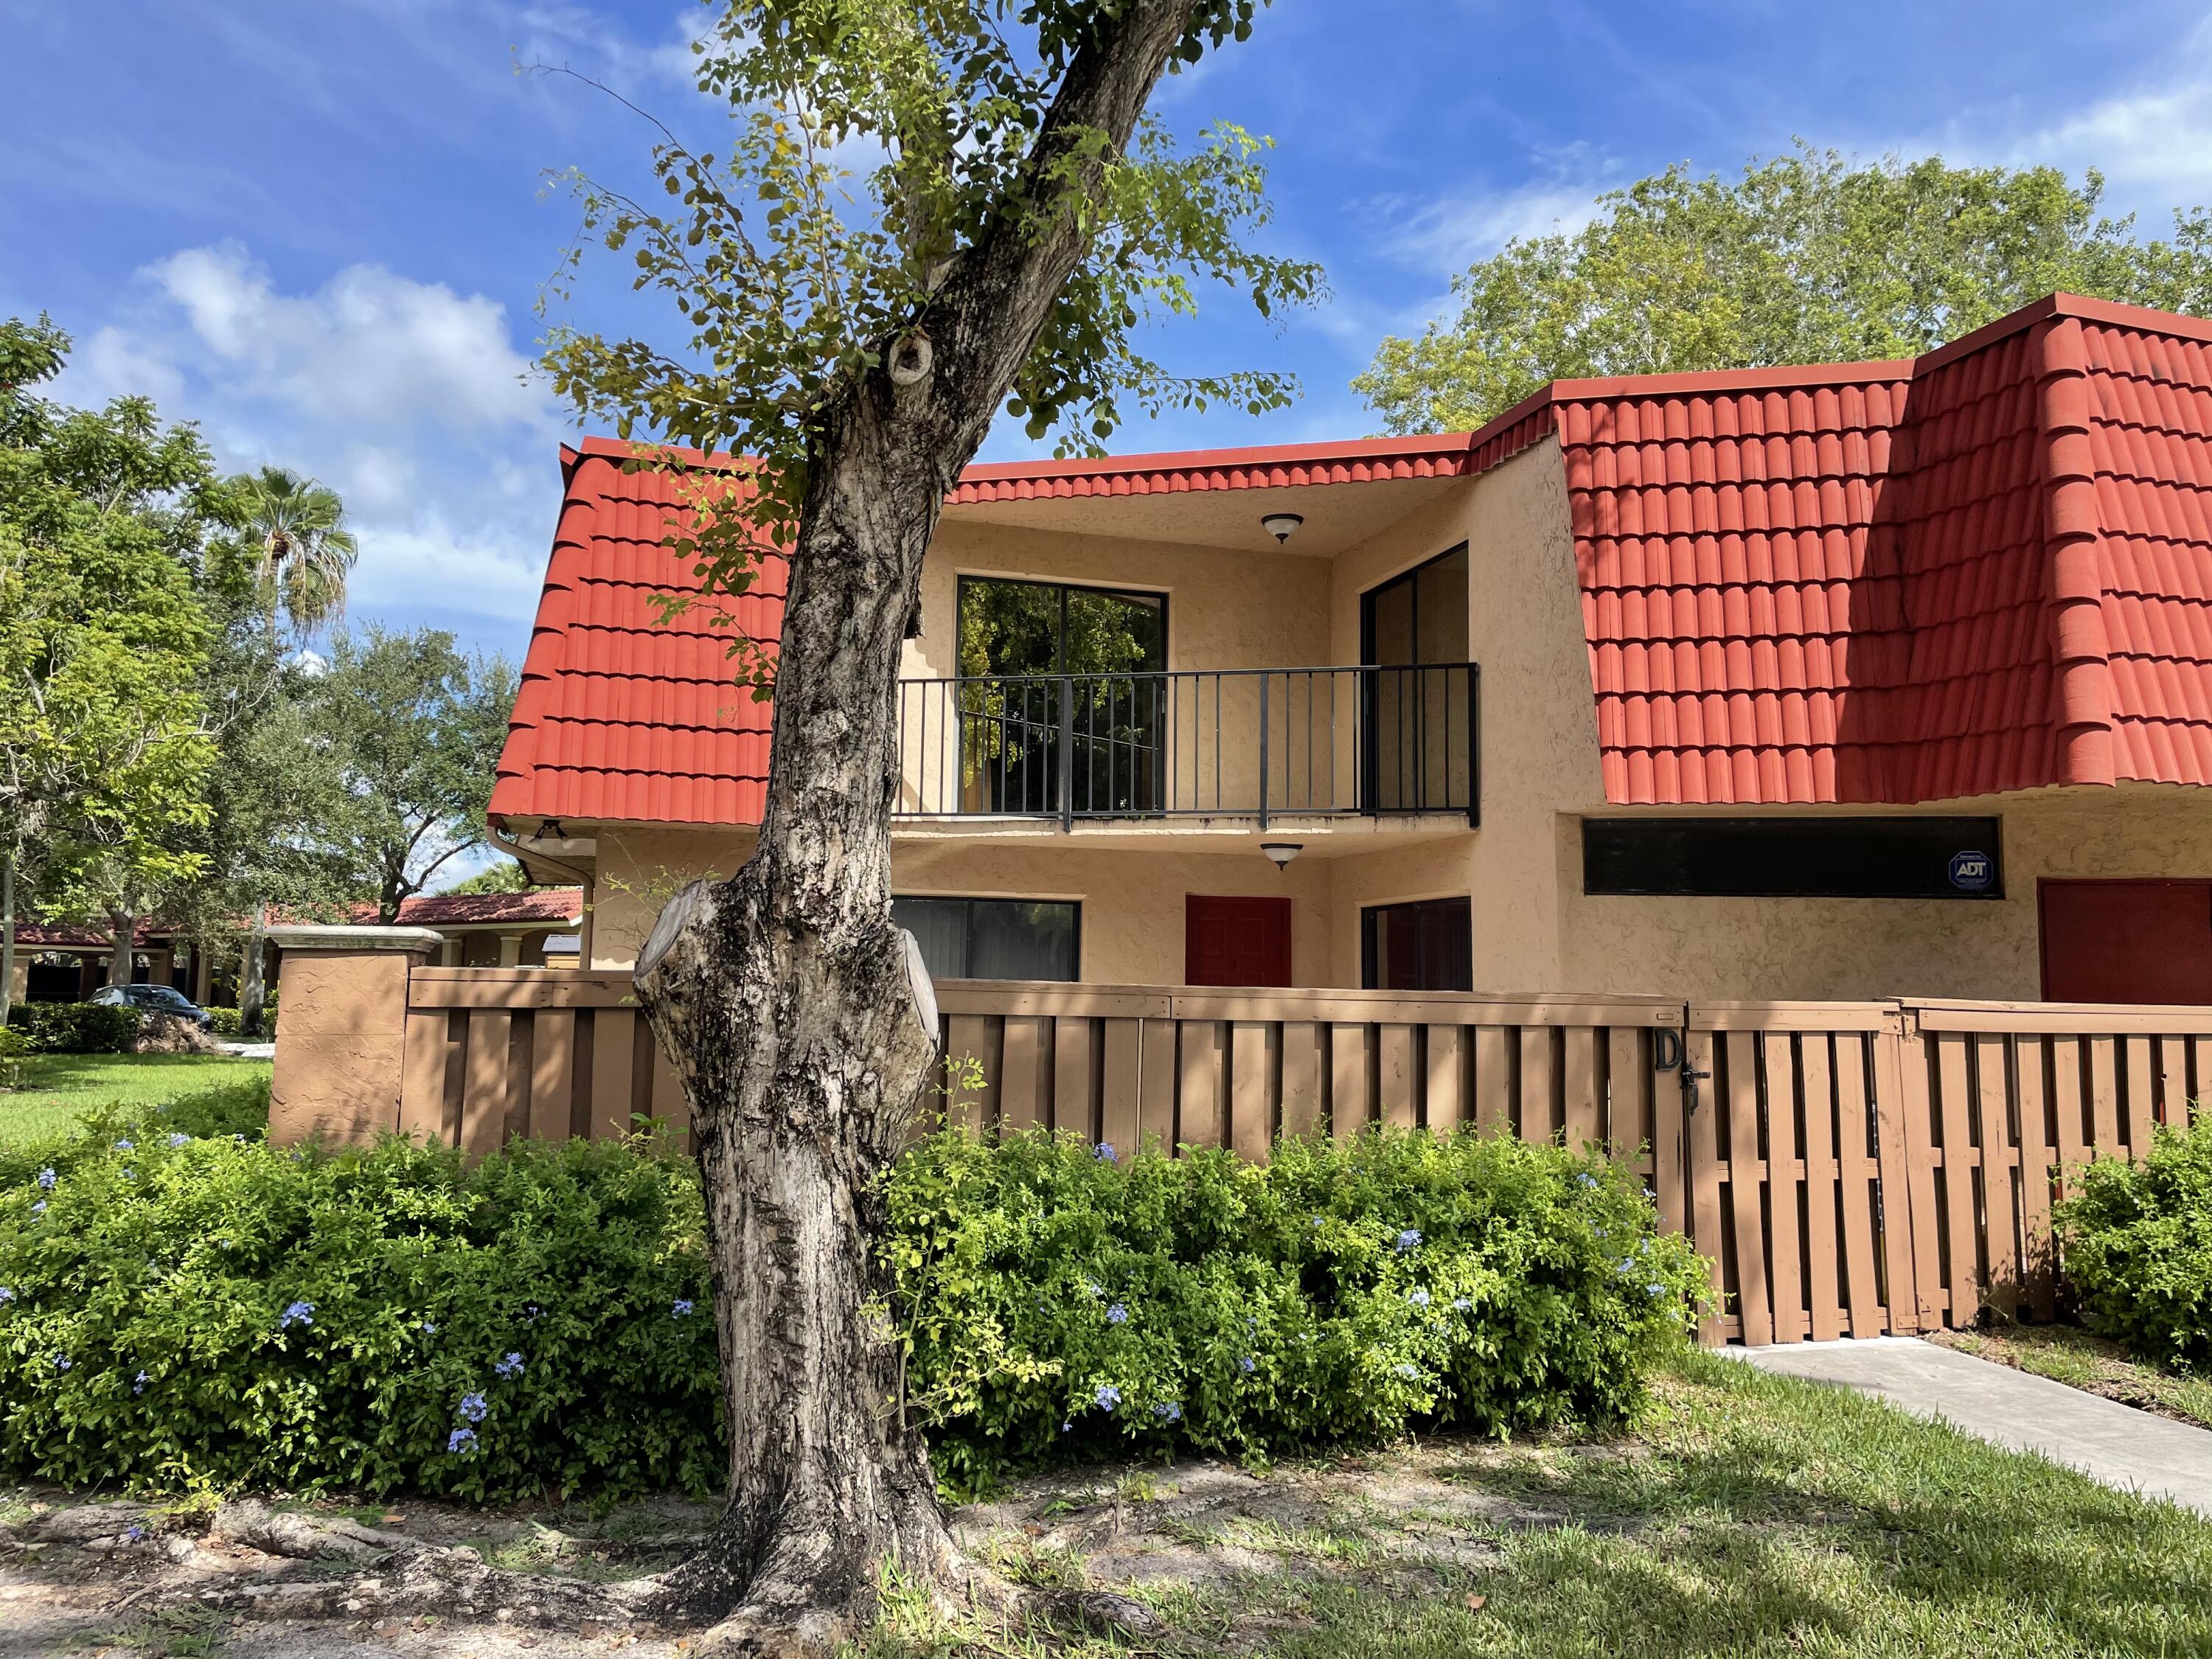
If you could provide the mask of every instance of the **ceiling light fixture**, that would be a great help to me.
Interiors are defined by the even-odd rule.
[[[1280,544],[1285,543],[1304,523],[1303,515],[1293,513],[1276,513],[1263,515],[1261,520],[1261,526]]]
[[[1303,842],[1272,841],[1261,842],[1260,850],[1279,868],[1285,867],[1303,851]]]

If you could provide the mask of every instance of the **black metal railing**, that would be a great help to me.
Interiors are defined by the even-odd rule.
[[[1472,663],[1407,666],[1116,672],[902,680],[897,690],[902,818],[983,815],[1061,819],[1250,815],[1265,827],[1273,816],[1466,812],[1472,823],[1479,817],[1479,667]]]

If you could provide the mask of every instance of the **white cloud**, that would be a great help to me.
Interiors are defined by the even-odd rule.
[[[1516,240],[1579,230],[1596,216],[1596,198],[1620,171],[1617,162],[1581,143],[1534,155],[1532,177],[1503,187],[1483,187],[1419,201],[1402,197],[1387,198],[1376,204],[1389,224],[1377,242],[1381,252],[1400,264],[1436,275],[1455,275]]]
[[[346,500],[362,550],[349,595],[354,615],[472,615],[484,621],[482,641],[518,653],[539,590],[558,489],[554,447],[568,429],[495,301],[370,264],[348,266],[314,286],[290,292],[242,246],[231,243],[180,250],[145,267],[115,320],[82,342],[58,393],[74,403],[95,403],[125,391],[154,395],[165,418],[197,420],[226,470],[281,464],[328,482]]]
[[[2026,112],[2013,105],[1964,111],[1944,127],[1938,139],[1895,146],[1907,155],[1939,149],[1954,160],[2025,165],[2058,165],[2076,176],[2093,167],[2106,178],[2109,202],[2118,211],[2140,211],[2144,229],[2156,234],[2167,228],[2171,210],[2212,204],[2212,19],[2208,19],[2134,82],[2069,112],[2052,113],[2046,105]]]
[[[531,366],[510,342],[502,306],[480,295],[462,297],[443,284],[420,283],[377,265],[348,266],[313,295],[287,295],[276,292],[269,272],[234,243],[180,252],[149,267],[147,275],[185,317],[211,374],[237,392],[279,403],[316,422],[434,419],[443,424],[538,423],[547,410],[544,392],[526,384]]]

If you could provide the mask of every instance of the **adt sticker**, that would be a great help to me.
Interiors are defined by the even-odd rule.
[[[1962,892],[1977,893],[1988,890],[1994,883],[1996,870],[1995,860],[1984,852],[1968,850],[1953,854],[1948,864],[1948,874],[1951,884]]]

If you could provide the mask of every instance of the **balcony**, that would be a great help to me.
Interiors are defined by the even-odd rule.
[[[897,691],[902,783],[894,817],[902,820],[1006,819],[1075,821],[1250,817],[1264,830],[1273,818],[1376,817],[1453,813],[1480,821],[1479,665],[1458,663],[1416,665],[1073,673],[902,680]]]

